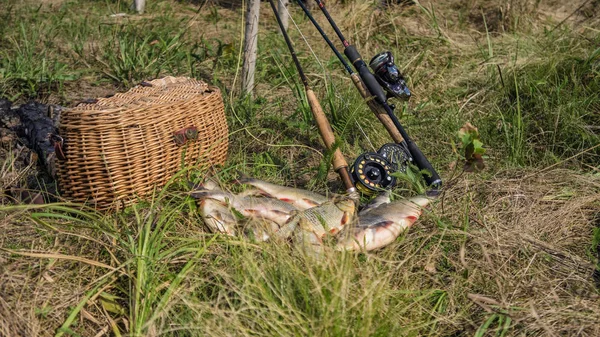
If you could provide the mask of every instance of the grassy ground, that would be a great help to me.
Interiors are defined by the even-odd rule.
[[[343,30],[365,56],[390,48],[415,94],[410,103],[397,107],[402,121],[445,180],[447,190],[411,230],[385,249],[368,254],[332,253],[320,264],[311,263],[288,246],[251,243],[209,234],[178,180],[147,201],[118,214],[101,214],[71,205],[0,205],[0,336],[35,336],[278,335],[350,336],[600,336],[600,297],[597,277],[600,210],[600,17],[598,1],[467,1],[425,2],[380,12],[368,1],[327,2]],[[128,12],[128,1],[0,1],[0,95],[21,102],[31,99],[68,105],[85,98],[100,97],[162,75],[196,76],[222,88],[232,134],[230,155],[222,174],[226,180],[237,170],[274,182],[323,192],[340,192],[335,175],[327,170],[321,145],[292,63],[266,2],[262,7],[256,99],[239,98],[241,9],[207,3],[201,6],[185,2],[149,1],[145,16],[110,17],[113,13]],[[295,6],[291,14],[301,30],[289,29],[302,62],[339,138],[343,153],[350,159],[389,140],[382,127],[374,120],[329,50]],[[480,173],[462,173],[463,152],[456,132],[467,121],[478,127],[486,150],[486,169]],[[0,192],[25,179],[32,168],[16,165],[17,148],[1,148]],[[405,195],[414,192],[408,185],[396,192]]]

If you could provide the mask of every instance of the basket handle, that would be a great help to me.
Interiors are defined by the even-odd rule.
[[[49,139],[50,143],[54,146],[54,149],[57,159],[62,160],[66,160],[66,157],[63,150],[64,139],[61,136],[53,134],[49,134]]]
[[[178,130],[173,133],[173,137],[176,144],[176,145],[181,146],[185,144],[188,140],[192,141],[197,139],[198,137],[198,129],[194,126],[189,126],[189,127]]]

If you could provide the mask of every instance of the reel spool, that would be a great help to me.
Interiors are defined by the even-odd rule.
[[[404,78],[397,67],[394,62],[394,58],[390,51],[377,54],[373,57],[369,63],[374,72],[374,75],[380,85],[384,88],[387,93],[388,98],[393,97],[407,102],[411,96],[411,92],[407,86]]]
[[[396,178],[390,175],[395,171],[395,167],[384,157],[377,153],[368,152],[359,156],[351,167],[350,172],[353,182],[357,189],[363,193],[368,194],[372,194],[379,191],[392,188],[395,184]]]
[[[392,189],[396,184],[396,178],[391,174],[395,172],[406,172],[408,162],[412,161],[408,150],[399,144],[389,143],[382,146],[377,153],[371,152],[364,153],[357,158],[350,169],[351,177],[356,188],[364,194],[371,195],[386,189]]]
[[[413,160],[408,149],[406,148],[405,144],[388,143],[383,145],[378,151],[378,154],[385,158],[396,167],[398,172],[406,173],[407,167],[409,162]]]

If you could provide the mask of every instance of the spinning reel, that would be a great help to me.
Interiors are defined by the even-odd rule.
[[[396,183],[396,178],[391,174],[395,172],[406,172],[408,164],[412,159],[407,148],[401,144],[389,143],[384,145],[376,152],[369,152],[361,154],[350,168],[350,172],[352,180],[357,189],[365,194],[373,194],[384,190],[393,188]]]
[[[385,90],[388,98],[397,98],[403,101],[408,101],[411,96],[411,92],[407,86],[404,78],[397,67],[394,62],[394,58],[390,51],[383,52],[376,55],[372,58],[369,64],[374,71],[374,75],[377,81]]]
[[[397,179],[390,174],[396,172],[406,173],[408,163],[414,161],[405,143],[389,143],[382,146],[376,153],[370,152],[364,153],[358,157],[350,169],[351,177],[357,189],[366,194],[372,194],[386,189],[390,189],[394,187]],[[370,60],[370,67],[374,70],[374,75],[377,81],[385,90],[387,94],[387,98],[395,98],[405,101],[410,99],[411,93],[405,82],[404,78],[395,64],[393,56],[390,51],[377,54]]]

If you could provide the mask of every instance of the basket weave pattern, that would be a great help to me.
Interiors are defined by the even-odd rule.
[[[62,113],[59,131],[64,140],[64,151],[66,159],[57,163],[57,171],[60,188],[64,197],[74,202],[90,204],[98,209],[126,206],[136,201],[136,197],[145,197],[157,187],[161,187],[178,171],[184,166],[198,165],[206,167],[224,163],[228,146],[228,131],[222,98],[219,90],[195,79],[167,77],[149,82],[150,85],[138,86],[125,93],[99,99],[94,104],[81,104]],[[181,146],[174,141],[174,132],[194,126],[198,131],[197,139],[191,139]]]

